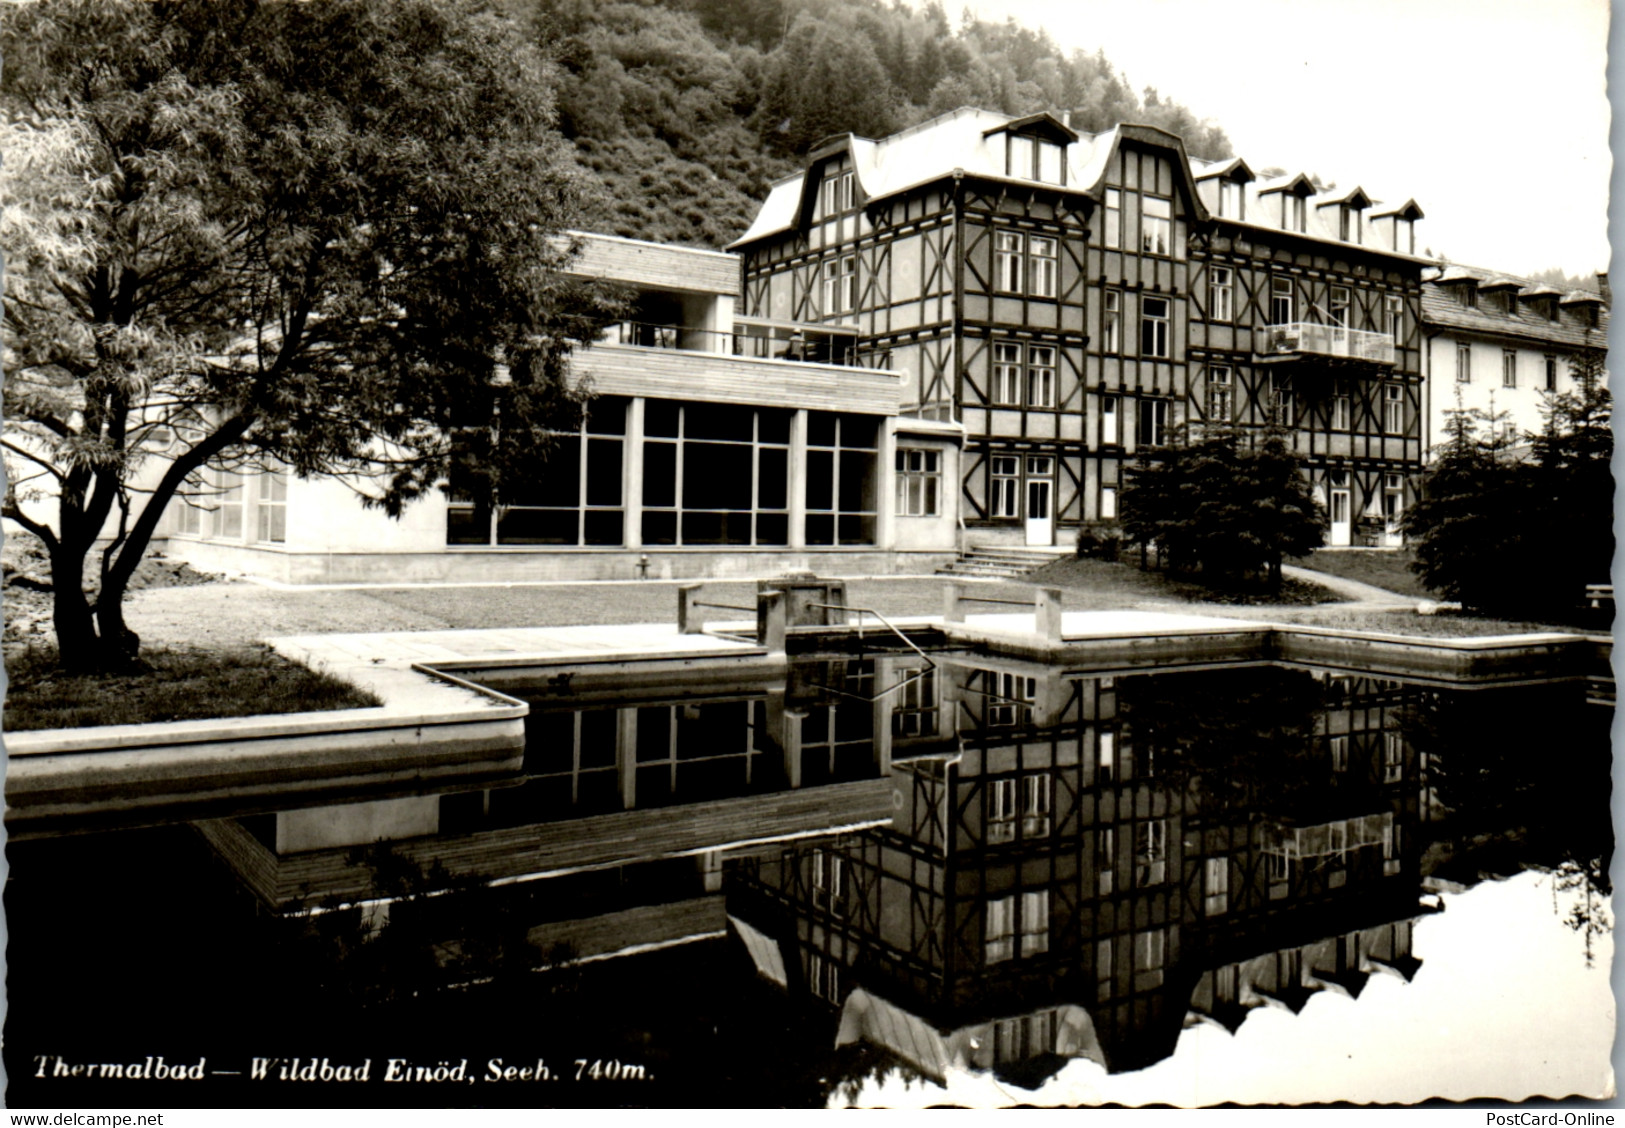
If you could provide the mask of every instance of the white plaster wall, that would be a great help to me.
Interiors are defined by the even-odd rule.
[[[438,830],[439,795],[429,795],[279,812],[276,817],[276,852],[281,854],[343,846],[360,845],[435,834]]]

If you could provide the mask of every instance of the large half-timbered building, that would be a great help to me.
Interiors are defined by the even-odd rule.
[[[1168,444],[1182,425],[1279,423],[1292,429],[1329,516],[1331,544],[1388,538],[1422,454],[1420,295],[1423,260],[1415,255],[1416,204],[1382,205],[1358,188],[1322,190],[1304,174],[1260,180],[1243,160],[1213,164],[1188,157],[1179,138],[1157,128],[1127,124],[1098,135],[1079,134],[1048,113],[1021,118],[962,108],[880,141],[838,135],[811,151],[806,170],[777,183],[749,231],[733,246],[743,255],[745,314],[852,327],[862,362],[900,375],[903,414],[959,425],[964,446],[955,504],[969,541],[1067,545],[1082,523],[1115,518],[1123,471],[1143,450]]]

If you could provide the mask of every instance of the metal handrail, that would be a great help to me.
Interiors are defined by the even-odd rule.
[[[878,620],[927,664],[927,668],[934,670],[936,666],[935,662],[897,627],[875,609],[848,605],[840,605],[816,603],[811,603],[806,606],[829,610],[855,611],[859,613],[858,635],[861,641],[863,634],[863,626],[862,615],[871,613]]]

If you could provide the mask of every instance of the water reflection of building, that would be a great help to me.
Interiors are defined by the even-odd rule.
[[[1071,1057],[1087,1057],[1114,1071],[1143,1067],[1170,1054],[1183,1026],[1208,1018],[1234,1030],[1250,1007],[1274,1003],[1297,1011],[1315,990],[1358,994],[1374,969],[1413,974],[1409,922],[1417,915],[1416,772],[1396,723],[1401,693],[1393,683],[1266,668],[1133,677],[1073,676],[1013,661],[943,661],[933,679],[937,727],[957,748],[893,761],[891,825],[793,846],[741,865],[728,889],[728,915],[760,972],[839,1020],[838,1038],[880,1044],[935,1077],[952,1067],[992,1068],[1015,1080],[1034,1083]],[[1261,721],[1254,699],[1275,698],[1287,720]],[[913,726],[920,706],[895,704],[894,726]]]

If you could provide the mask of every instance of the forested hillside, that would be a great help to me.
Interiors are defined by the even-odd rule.
[[[1124,120],[1157,124],[1182,136],[1193,155],[1215,158],[1231,155],[1225,131],[1148,88],[1137,95],[1102,53],[1064,52],[1041,30],[963,18],[956,28],[938,2],[916,10],[896,0],[582,0],[507,0],[559,62],[559,128],[576,143],[581,163],[602,183],[603,193],[591,221],[597,229],[632,237],[718,248],[742,233],[772,180],[796,169],[799,157],[818,139],[840,131],[877,138],[963,104],[1020,114],[1070,109],[1074,128],[1097,132]]]

